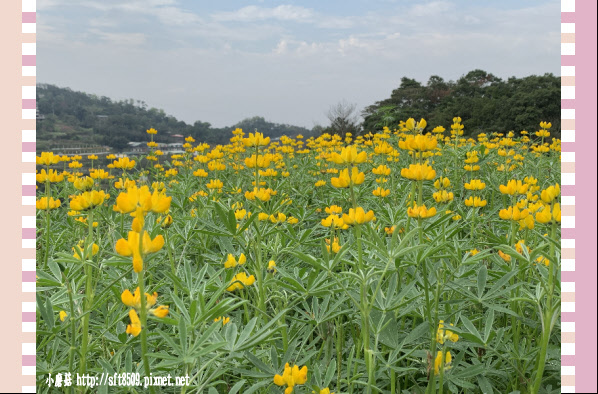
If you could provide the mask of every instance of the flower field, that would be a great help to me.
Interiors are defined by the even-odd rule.
[[[166,157],[153,141],[154,129],[147,130],[149,154],[138,157],[65,157],[46,152],[37,157],[37,366],[38,392],[273,393],[461,393],[560,392],[560,140],[551,138],[549,123],[540,122],[538,130],[465,137],[460,117],[453,124],[431,128],[424,121],[406,120],[395,128],[360,136],[283,137],[275,142],[257,132],[234,130],[228,146],[211,146],[186,138],[185,153]],[[76,386],[76,375],[124,377],[122,381],[104,381],[96,387]],[[47,378],[70,374],[74,383],[66,388]],[[185,377],[188,384],[175,384],[175,377]]]

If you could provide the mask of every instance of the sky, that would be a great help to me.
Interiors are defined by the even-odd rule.
[[[37,0],[37,81],[120,100],[134,98],[191,124],[196,121],[209,122],[215,127],[231,126],[245,118],[261,116],[272,122],[304,126],[327,125],[326,113],[332,105],[342,101],[356,104],[359,110],[386,98],[399,86],[403,76],[425,83],[432,74],[453,81],[474,69],[482,69],[503,79],[548,73],[560,75],[560,0],[415,1],[403,0],[252,1],[130,0]]]

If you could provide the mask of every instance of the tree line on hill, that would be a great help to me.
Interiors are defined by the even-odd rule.
[[[553,126],[551,130],[554,137],[560,138],[560,78],[552,74],[534,75],[521,78],[512,77],[504,80],[482,70],[473,70],[455,81],[446,81],[438,76],[431,76],[425,85],[411,78],[403,77],[399,87],[393,90],[390,97],[377,102],[367,107],[359,114],[356,105],[343,101],[331,106],[327,114],[330,123],[327,127],[316,126],[310,130],[303,127],[269,122],[258,116],[246,119],[230,127],[216,128],[207,122],[197,121],[191,125],[179,120],[160,109],[149,108],[145,102],[133,99],[114,101],[107,97],[84,93],[48,84],[37,84],[37,107],[42,120],[38,119],[37,125],[38,139],[42,144],[51,141],[83,141],[89,144],[107,145],[117,150],[126,149],[129,141],[144,141],[145,130],[152,127],[160,131],[155,137],[156,142],[173,142],[175,135],[193,136],[197,141],[213,144],[224,144],[228,142],[232,130],[238,127],[247,132],[257,130],[272,138],[302,134],[306,137],[327,133],[345,135],[348,131],[354,135],[379,131],[385,126],[395,128],[400,120],[425,118],[431,127],[441,125],[448,128],[455,116],[460,116],[465,127],[465,135],[476,135],[481,132],[536,131],[540,121],[551,122]]]
[[[560,130],[561,78],[548,73],[541,76],[533,75],[521,78],[513,77],[503,80],[480,69],[471,71],[456,81],[446,81],[438,76],[431,76],[425,85],[413,79],[402,77],[400,86],[393,90],[390,97],[365,108],[362,113],[363,119],[362,130],[375,130],[385,126],[395,125],[400,120],[425,118],[431,127],[441,125],[448,128],[455,116],[461,117],[464,127],[465,135],[476,135],[483,132],[534,131],[538,130],[540,121],[552,122],[552,135],[560,139]]]
[[[37,108],[42,118],[37,121],[37,137],[40,142],[54,141],[58,143],[75,142],[84,142],[91,145],[95,144],[106,145],[118,150],[126,149],[130,141],[145,141],[147,137],[145,131],[150,128],[158,129],[159,133],[153,137],[156,142],[174,142],[174,135],[192,136],[195,140],[212,144],[226,144],[231,137],[231,131],[238,127],[247,132],[257,130],[274,139],[283,135],[294,136],[301,134],[308,136],[312,135],[312,130],[298,126],[270,122],[259,116],[245,119],[230,127],[216,128],[207,122],[197,121],[191,125],[178,120],[161,109],[149,108],[145,102],[133,99],[114,101],[107,97],[84,93],[48,84],[37,84]]]

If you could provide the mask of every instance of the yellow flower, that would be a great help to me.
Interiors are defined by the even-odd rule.
[[[275,215],[271,215],[269,216],[269,220],[273,223],[281,223],[285,221],[286,221],[286,215],[283,215],[285,214],[279,212]]]
[[[276,192],[268,188],[254,188],[254,190],[250,192],[248,191],[245,192],[245,197],[249,200],[255,200],[256,198],[263,202],[266,202],[270,200],[272,196],[276,194]]]
[[[436,174],[435,170],[427,164],[411,164],[408,169],[404,167],[401,171],[401,176],[411,180],[431,180],[435,178]]]
[[[299,219],[291,216],[287,219],[287,223],[291,224],[295,224],[299,222]]]
[[[487,205],[487,200],[483,200],[479,197],[475,196],[477,197],[469,196],[471,197],[467,198],[464,202],[466,206],[473,207],[483,207]]]
[[[326,181],[322,180],[317,181],[314,185],[316,187],[320,187],[325,185],[326,183]]]
[[[85,176],[87,177],[76,177],[74,180],[73,184],[75,188],[81,191],[86,191],[91,190],[94,184],[94,182],[93,178],[89,177]]]
[[[223,187],[223,182],[218,179],[212,179],[208,184],[207,182],[206,187],[211,190],[216,189],[218,189],[220,192]]]
[[[307,379],[307,373],[308,371],[307,366],[304,366],[300,369],[296,364],[291,368],[286,362],[282,376],[277,374],[274,377],[273,382],[278,386],[282,386],[286,385],[285,394],[291,394],[293,391],[295,385],[302,385],[306,383]]]
[[[112,178],[109,173],[102,169],[95,169],[90,171],[90,177],[94,179],[105,179]]]
[[[43,210],[50,210],[58,208],[61,204],[61,201],[58,199],[54,200],[51,196],[48,201],[48,197],[41,197],[40,199],[36,200],[36,209]]]
[[[337,164],[359,164],[365,162],[367,159],[367,153],[364,151],[358,152],[356,144],[342,149],[341,153],[333,152],[331,156],[331,160]]]
[[[463,168],[467,171],[478,171],[480,170],[480,166],[478,165],[467,165]]]
[[[544,209],[536,213],[535,217],[537,221],[544,224],[551,223],[553,220],[557,222],[561,222],[561,211],[559,203],[555,203],[552,207],[552,212],[551,210],[551,206],[549,205],[544,206]]]
[[[59,174],[56,170],[51,169],[46,173],[46,169],[42,169],[39,174],[36,174],[36,182],[41,183],[48,181],[52,183],[60,182],[64,180],[64,176],[63,174]]]
[[[79,211],[95,208],[97,206],[103,204],[104,201],[110,197],[102,191],[92,190],[73,197],[70,202],[70,207],[72,210]]]
[[[377,197],[385,197],[389,195],[390,194],[390,190],[388,189],[384,189],[380,187],[379,187],[372,191],[372,194]]]
[[[544,129],[548,129],[552,126],[550,122],[547,122],[544,121],[540,122],[540,127]]]
[[[434,366],[434,371],[435,375],[439,374],[442,362],[442,351],[438,351],[435,359]],[[451,367],[447,365],[452,362],[452,358],[451,353],[447,351],[445,356],[444,365],[444,369],[446,370],[450,368]]]
[[[126,333],[129,334],[133,335],[135,337],[139,335],[141,331],[141,323],[139,318],[135,310],[131,309],[129,312],[129,316],[131,323],[132,324],[127,325],[126,329]]]
[[[436,149],[438,141],[434,136],[431,136],[418,134],[414,136],[410,135],[406,136],[405,140],[401,140],[398,144],[399,148],[405,150],[423,152],[432,150]]]
[[[119,168],[124,170],[127,169],[132,169],[135,165],[136,164],[135,160],[131,160],[127,157],[124,157],[114,161],[113,164],[114,168]]]
[[[505,261],[507,262],[511,261],[511,256],[506,254],[499,250],[498,253],[501,258]]]
[[[448,329],[445,329],[444,322],[443,320],[440,320],[437,332],[437,342],[443,345],[445,341],[448,340],[455,342],[459,339],[459,336]],[[454,324],[450,324],[451,327]]]
[[[520,224],[519,230],[528,229],[534,229],[535,225],[534,219],[533,215],[530,214],[523,219],[519,221],[519,226]]]
[[[332,226],[336,228],[346,229],[348,227],[338,215],[332,214],[333,215],[329,215],[326,219],[322,219],[321,224],[325,227],[330,227]]]
[[[169,312],[169,307],[166,305],[161,305],[156,308],[150,310],[151,313],[155,316],[159,318],[162,318],[166,316]]]
[[[225,317],[221,316],[219,317],[214,319],[214,322],[217,322],[222,321],[222,325],[224,326],[226,324],[230,321],[230,317]]]
[[[270,166],[273,157],[269,154],[263,155],[256,155],[254,154],[249,157],[245,158],[244,162],[246,167],[249,168],[265,168],[269,166]]]
[[[558,183],[553,186],[550,186],[546,189],[541,191],[541,199],[546,203],[552,203],[560,194],[560,187]]]
[[[260,133],[256,131],[255,134],[250,132],[248,137],[243,139],[243,142],[246,147],[250,147],[263,146],[267,145],[271,142],[269,137],[264,138],[263,133]]]
[[[135,211],[138,206],[142,208],[144,212],[146,212],[152,209],[152,201],[154,197],[150,192],[148,186],[143,186],[140,188],[134,185],[129,187],[126,192],[121,192],[116,199],[116,203],[113,207],[113,210],[120,213],[129,213]],[[157,195],[155,196],[156,202],[166,203]],[[157,194],[157,190],[155,190],[153,194]],[[168,206],[170,202],[168,199]]]
[[[424,219],[429,218],[435,215],[436,215],[437,212],[435,207],[433,207],[429,209],[426,208],[425,204],[421,206],[414,205],[413,209],[412,207],[408,208],[408,216],[414,218]]]
[[[207,177],[208,175],[208,174],[205,170],[201,169],[199,169],[193,172],[194,177],[195,176],[200,177]]]
[[[358,224],[362,224],[367,223],[375,219],[374,212],[371,210],[366,213],[362,207],[357,207],[356,209],[350,208],[348,214],[343,214],[342,219],[344,223],[349,225]]]
[[[124,182],[120,177],[118,182],[117,180],[114,184],[114,187],[118,189],[127,189],[131,187],[135,186],[136,182],[133,180],[129,180],[125,178]]]
[[[334,394],[336,393],[331,393],[329,388],[324,388],[319,391],[319,394]],[[312,394],[315,394],[315,391],[312,391]]]
[[[543,130],[545,129],[534,132],[536,133],[534,134],[539,137],[548,137],[550,136],[550,132],[547,130]]]
[[[243,289],[244,287],[252,285],[255,281],[255,277],[253,275],[247,276],[246,272],[241,272],[233,277],[229,285],[229,287],[227,287],[227,291],[234,291],[238,289]]]
[[[59,313],[59,317],[62,323],[63,320],[64,321],[67,316],[67,313],[63,310],[62,309]]]
[[[349,186],[351,182],[351,177],[350,179],[348,168],[346,168],[340,172],[338,177],[332,177],[331,179],[331,183],[333,187],[340,188],[344,188],[349,187]]]
[[[276,273],[276,264],[274,260],[270,260],[268,264],[267,271],[268,273],[272,274]]]
[[[502,194],[512,195],[519,194],[526,194],[529,188],[529,184],[525,184],[520,180],[509,180],[506,186],[500,184],[499,189]]]
[[[39,165],[49,165],[56,164],[61,161],[61,156],[55,155],[51,152],[42,152],[40,156],[36,156],[36,164]]]
[[[436,202],[440,203],[444,203],[452,201],[454,199],[454,195],[453,192],[448,192],[445,190],[440,190],[437,192],[433,193],[433,197]]]
[[[258,220],[261,221],[268,220],[270,216],[268,214],[264,212],[260,212],[258,215]]]
[[[450,187],[450,181],[448,178],[444,177],[441,177],[434,182],[434,186],[436,189],[440,189],[442,188],[446,189]]]
[[[334,239],[332,243],[332,245],[330,245],[331,241],[330,239],[326,239],[326,247],[329,253],[331,251],[336,254],[337,253],[338,253],[341,248],[340,244],[339,243],[338,237],[334,237]]]
[[[162,222],[161,223],[161,228],[165,229],[170,227],[172,225],[173,221],[173,219],[171,215],[167,215],[162,221],[160,217],[158,220],[158,223]]]
[[[226,268],[233,268],[237,266],[237,265],[241,265],[245,264],[246,260],[246,256],[242,253],[239,257],[238,261],[236,260],[232,254],[228,254],[227,259],[224,264],[225,269]]]
[[[121,294],[121,300],[126,306],[137,309],[141,309],[141,298],[140,289],[141,288],[137,287],[133,294],[128,289],[124,290]],[[155,292],[151,295],[145,292],[146,300],[146,307],[150,308],[157,303],[158,292]]]
[[[140,252],[140,234],[134,231],[130,231],[126,240],[122,238],[118,240],[115,246],[117,254],[127,257],[133,257],[133,267],[135,272],[140,272],[143,268],[143,257],[141,253],[145,255],[161,250],[164,245],[164,239],[162,235],[158,235],[152,241],[149,234],[146,230],[142,238],[142,249]]]
[[[520,211],[518,207],[516,206],[511,206],[507,209],[503,209],[499,211],[499,217],[504,220],[512,220],[517,221],[525,219],[529,214],[529,210],[525,209]]]
[[[329,214],[338,214],[342,213],[342,208],[336,205],[331,205],[333,206],[327,207],[325,208],[325,212]]]
[[[483,190],[486,186],[486,184],[480,180],[476,179],[474,179],[469,182],[464,184],[465,189],[470,190]]]
[[[145,133],[150,134],[157,134],[157,130],[153,128],[151,128],[145,131],[147,132]]]
[[[390,175],[391,171],[391,169],[385,165],[381,165],[377,167],[373,169],[372,168],[372,173],[378,175],[382,175],[386,176]]]
[[[547,258],[543,256],[540,256],[535,260],[539,263],[541,263],[545,265],[545,266],[549,266],[550,262]]]

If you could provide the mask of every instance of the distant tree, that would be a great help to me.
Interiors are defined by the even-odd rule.
[[[358,135],[360,131],[359,119],[359,115],[356,109],[357,105],[353,103],[349,103],[344,100],[330,107],[326,115],[331,124],[323,131],[332,134],[337,134],[344,138],[348,132],[354,136]]]

